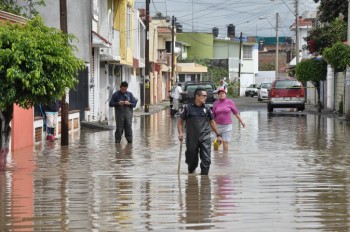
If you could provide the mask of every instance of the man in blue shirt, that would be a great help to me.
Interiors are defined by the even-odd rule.
[[[128,83],[124,81],[120,86],[120,90],[113,94],[109,103],[109,106],[115,108],[116,131],[115,132],[115,143],[120,143],[124,130],[125,132],[125,137],[128,143],[132,143],[133,138],[132,125],[133,112],[133,108],[135,108],[137,103],[137,99],[133,95],[132,93],[127,91]]]

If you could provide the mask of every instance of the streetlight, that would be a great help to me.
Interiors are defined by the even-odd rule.
[[[276,13],[276,26],[274,27],[268,18],[264,17],[259,17],[260,20],[265,19],[267,19],[271,26],[275,29],[276,33],[276,47],[275,64],[275,79],[278,79],[279,67],[279,62],[278,64],[279,58],[279,42],[278,29],[279,15],[280,14]]]

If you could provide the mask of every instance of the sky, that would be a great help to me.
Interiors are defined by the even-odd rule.
[[[243,36],[257,36],[276,37],[276,13],[279,13],[278,22],[279,25],[278,30],[278,36],[293,36],[293,32],[289,29],[295,20],[295,4],[296,0],[150,0],[150,6],[151,16],[154,16],[156,12],[160,12],[165,16],[175,16],[178,22],[183,25],[183,31],[188,32],[192,31],[197,32],[212,32],[213,27],[219,28],[219,37],[224,37],[227,32],[227,26],[232,23],[235,27],[235,34],[237,38],[242,31]],[[299,15],[306,11],[315,11],[318,5],[312,0],[299,0]],[[135,0],[135,4],[136,8],[145,8],[146,0]]]

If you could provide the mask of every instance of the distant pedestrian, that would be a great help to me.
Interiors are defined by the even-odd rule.
[[[245,127],[245,124],[242,119],[233,101],[232,100],[227,98],[227,92],[225,89],[221,88],[218,92],[219,97],[217,101],[214,103],[213,107],[213,111],[214,119],[217,125],[219,132],[222,136],[223,150],[226,151],[228,150],[228,144],[231,140],[232,122],[231,113],[233,113],[243,127]]]
[[[54,100],[50,102],[49,103],[42,106],[44,113],[46,130],[47,132],[47,140],[55,140],[56,138],[56,133],[55,129],[57,125],[58,121],[58,113],[60,108],[60,104],[59,100]]]
[[[218,93],[220,89],[222,89],[226,90],[227,93],[227,87],[228,83],[226,83],[224,79],[221,79],[220,81],[220,85],[214,92],[214,93]]]
[[[221,137],[215,123],[213,115],[211,111],[205,104],[207,93],[205,89],[201,88],[197,88],[194,93],[194,103],[189,103],[184,106],[179,118],[178,123],[178,138],[182,143],[183,137],[183,129],[184,121],[186,121],[186,150],[185,155],[189,173],[193,173],[198,166],[199,158],[202,160],[200,165],[201,171],[201,175],[208,175],[211,162],[211,139],[210,135],[211,129],[215,132],[217,136],[219,141],[221,141]]]
[[[182,87],[181,83],[178,83],[176,88],[175,88],[173,96],[173,100],[172,115],[174,115],[178,112],[180,103],[181,95],[181,93],[183,93],[182,89],[181,85]]]
[[[135,108],[138,100],[135,98],[131,92],[127,91],[128,87],[128,83],[124,81],[120,86],[120,90],[119,90],[113,94],[109,103],[109,106],[115,108],[116,131],[115,132],[115,143],[120,143],[122,136],[125,130],[125,137],[129,144],[133,142],[132,122],[133,114],[133,108]]]

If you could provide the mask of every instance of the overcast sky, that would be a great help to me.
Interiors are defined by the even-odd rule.
[[[293,34],[289,29],[295,20],[295,0],[151,0],[150,7],[152,17],[156,12],[160,12],[164,15],[175,16],[182,25],[184,31],[211,32],[213,27],[219,28],[219,36],[225,36],[227,32],[227,25],[234,24],[236,37],[242,32],[244,36],[276,36],[276,13],[279,13],[279,36],[293,36]],[[299,0],[299,15],[306,11],[314,11],[317,7],[313,0]],[[145,8],[146,0],[135,0],[135,6],[138,8]]]

